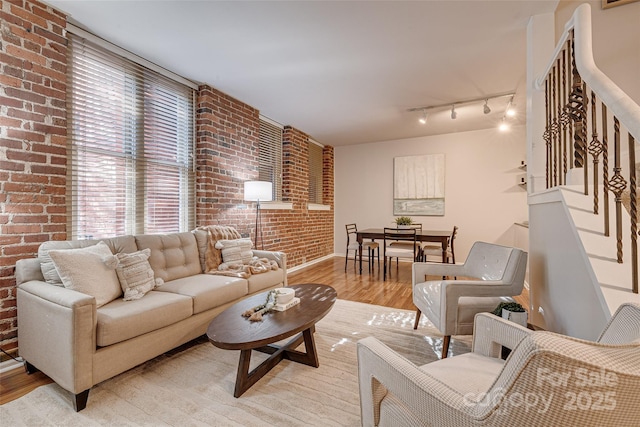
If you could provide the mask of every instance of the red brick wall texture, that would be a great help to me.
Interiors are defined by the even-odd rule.
[[[0,6],[0,345],[4,351],[15,352],[18,346],[19,330],[16,317],[15,264],[17,260],[35,256],[40,243],[50,240],[63,240],[67,239],[66,190],[66,75],[67,63],[66,16],[39,1],[19,0],[1,0]],[[255,204],[243,201],[243,181],[258,177],[258,159],[259,111],[207,85],[198,89],[196,112],[196,225],[221,224],[234,226],[245,236],[254,237],[255,217]],[[287,252],[290,267],[333,253],[333,148],[328,146],[324,150],[325,169],[323,203],[332,206],[330,211],[311,211],[307,209],[308,183],[308,135],[290,126],[284,130],[283,186],[283,200],[293,204],[292,210],[269,210],[263,204],[262,217],[264,249]]]

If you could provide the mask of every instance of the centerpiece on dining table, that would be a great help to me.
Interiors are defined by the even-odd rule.
[[[395,221],[396,224],[399,229],[408,229],[413,223],[413,222],[412,218],[406,216],[403,216],[396,218]]]

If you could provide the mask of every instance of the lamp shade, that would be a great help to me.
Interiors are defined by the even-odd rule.
[[[244,201],[272,201],[272,183],[267,181],[244,181]]]

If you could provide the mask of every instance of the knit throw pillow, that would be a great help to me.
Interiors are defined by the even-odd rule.
[[[64,287],[92,296],[96,299],[96,308],[120,297],[122,291],[115,269],[118,262],[117,257],[112,254],[108,246],[103,241],[95,245],[83,248],[62,250],[50,250],[49,254],[62,281]]]
[[[250,239],[236,239],[234,240],[218,240],[215,246],[216,248],[221,250],[223,262],[226,264],[247,264],[253,259],[253,253],[251,249],[252,243]]]
[[[151,251],[148,247],[147,249],[132,253],[120,253],[116,255],[119,262],[116,271],[124,296],[124,301],[130,301],[142,298],[145,294],[164,283],[161,278],[154,279],[154,273],[148,261]]]

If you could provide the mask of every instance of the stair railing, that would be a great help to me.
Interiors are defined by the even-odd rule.
[[[640,136],[640,106],[596,67],[592,52],[591,11],[589,4],[583,4],[578,7],[567,24],[545,73],[536,82],[537,89],[545,91],[546,126],[542,136],[546,145],[546,188],[567,184],[567,176],[581,175],[585,195],[589,195],[589,159],[592,163],[593,214],[599,215],[599,199],[601,187],[603,200],[603,235],[610,236],[609,192],[615,197],[616,257],[618,263],[624,263],[624,255],[622,209],[624,197],[628,196],[631,229],[630,248],[630,262],[632,270],[632,291],[638,294],[638,212],[636,158],[636,142]],[[608,139],[613,135],[613,148]],[[609,166],[612,155],[613,167]]]

